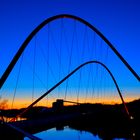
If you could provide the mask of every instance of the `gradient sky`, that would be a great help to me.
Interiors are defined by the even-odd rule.
[[[0,46],[1,44],[0,51],[0,76],[1,76],[16,52],[25,39],[34,28],[40,23],[44,20],[51,16],[59,14],[70,14],[78,16],[84,19],[93,25],[105,35],[120,53],[140,76],[140,34],[139,36],[140,30],[140,4],[139,0],[66,0],[50,0],[52,1],[44,0],[0,0]],[[139,97],[140,86],[139,82],[135,79],[131,73],[127,72],[123,72],[124,75],[120,77],[115,70],[116,66],[114,62],[111,64],[111,68],[114,72],[117,79],[122,88],[127,89],[131,88],[127,92],[134,94],[131,92],[136,92],[138,97]],[[125,85],[125,81],[131,77],[131,82],[126,84]],[[129,73],[129,76],[125,75]]]

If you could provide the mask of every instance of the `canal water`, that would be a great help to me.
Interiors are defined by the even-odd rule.
[[[44,131],[41,132],[34,135],[42,139],[43,140],[103,140],[97,135],[95,135],[89,132],[76,130],[74,129],[72,129],[66,126],[63,130],[56,130],[56,128],[54,128]],[[122,138],[121,139],[115,138],[112,140],[126,140]],[[29,140],[28,138],[24,138],[24,140]]]

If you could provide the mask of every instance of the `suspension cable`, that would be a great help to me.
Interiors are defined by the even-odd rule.
[[[14,102],[17,90],[19,79],[21,68],[21,66],[23,61],[23,57],[24,53],[21,57],[21,59],[18,72],[17,75],[16,84],[13,96],[11,107],[12,110],[13,108]]]
[[[74,19],[74,29],[72,38],[72,42],[71,46],[72,46],[70,50],[70,54],[68,68],[68,74],[70,72],[71,64],[72,59],[71,61],[72,57],[72,52],[74,45],[74,40],[76,27],[76,21]],[[66,84],[65,97],[64,98],[66,101],[67,92],[69,81],[67,79]]]
[[[87,31],[87,26],[85,26],[83,40],[83,46],[82,50],[81,54],[82,52],[81,57],[81,61],[83,61],[84,55],[84,51],[85,47],[83,47],[87,44],[85,43]],[[82,68],[79,73],[79,80],[78,85],[77,98],[77,102],[79,102],[79,91],[80,93],[79,89],[80,91],[81,82],[82,72]]]
[[[36,42],[37,44],[36,37],[35,35],[35,44],[34,51],[33,64],[33,83],[32,96],[32,103],[34,100],[34,95],[35,81],[35,68],[36,54],[36,44],[37,46]]]

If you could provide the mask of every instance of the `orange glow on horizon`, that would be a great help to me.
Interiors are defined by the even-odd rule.
[[[96,103],[108,104],[112,104],[112,105],[116,104],[120,104],[122,103],[120,98],[115,98],[114,100],[113,96],[111,99],[111,97],[107,97],[103,99],[96,98],[95,97],[93,102],[93,99],[89,99],[85,102],[85,98],[83,97],[81,98],[80,96],[79,103]],[[31,99],[25,98],[27,99],[17,99],[12,109],[16,109],[25,108],[27,107],[32,103]],[[37,106],[41,106],[52,107],[52,103],[57,100],[52,99],[49,99],[49,102],[46,98],[41,101],[42,102],[37,103],[36,107]],[[132,97],[130,96],[124,99],[126,103],[127,102],[130,102],[137,99],[136,97]],[[77,98],[73,98],[69,99],[65,99],[69,101],[77,102]],[[12,108],[9,108],[11,104],[12,103],[8,103],[7,107],[4,109],[10,109]],[[73,105],[70,103],[64,103],[64,105]]]
[[[16,97],[14,101],[13,108],[12,105],[12,97],[11,97],[6,94],[7,96],[2,98],[0,102],[0,109],[16,109],[25,108],[29,106],[32,102],[32,98],[29,91],[20,91],[20,96]],[[105,96],[105,94],[101,96],[101,95],[94,94],[93,98],[88,96],[86,100],[85,96],[85,92],[81,92],[79,96],[79,103],[94,103],[111,104],[121,104],[122,102],[119,96],[115,94],[107,92]],[[58,97],[56,93],[54,91],[53,93],[43,99],[38,103],[34,106],[41,106],[52,107],[52,103],[55,102]],[[139,99],[139,90],[135,90],[134,92],[130,90],[129,92],[123,92],[126,93],[122,96],[124,96],[124,100],[125,102],[129,102],[134,100]],[[73,90],[67,95],[66,100],[70,101],[77,102],[77,98],[75,94],[74,90]],[[3,108],[2,105],[1,105],[4,100],[7,100],[6,104]],[[61,98],[59,99],[63,99],[64,91],[60,92]],[[73,105],[69,103],[68,103],[64,103],[64,105]],[[41,94],[35,94],[38,95],[36,98],[36,100],[39,96]],[[89,91],[89,95],[91,96],[91,94]],[[26,97],[25,95],[24,97],[24,93],[26,93]],[[28,92],[29,94],[27,94]],[[27,96],[28,95],[28,98]]]

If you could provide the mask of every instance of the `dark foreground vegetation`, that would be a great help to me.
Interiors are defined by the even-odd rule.
[[[35,107],[22,116],[23,117],[27,119],[28,121],[32,121],[36,122],[36,120],[43,120],[53,118],[57,118],[61,116],[65,116],[71,114],[78,114],[76,118],[67,119],[58,123],[58,122],[49,127],[47,126],[43,126],[46,124],[43,124],[39,126],[41,131],[52,127],[63,128],[63,126],[67,125],[71,128],[83,131],[83,130],[91,132],[93,135],[97,135],[101,138],[106,140],[110,140],[114,138],[139,139],[138,140],[140,139],[140,100],[135,100],[135,101],[128,103],[127,102],[127,106],[131,115],[132,117],[133,115],[133,119],[130,119],[126,113],[122,104],[120,105],[112,105],[92,104],[85,104],[75,105],[71,106],[55,105],[51,108],[43,107]],[[21,109],[19,110],[1,110],[1,118],[6,117],[13,117],[20,113],[20,112],[24,110],[25,109]],[[33,131],[28,130],[33,133],[38,131],[37,129]],[[0,126],[0,129],[3,129],[2,126]]]

